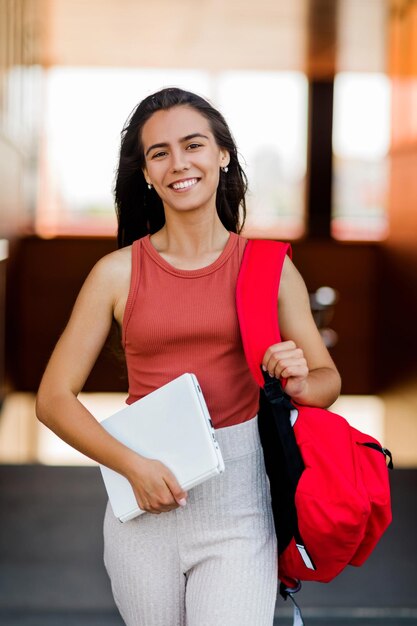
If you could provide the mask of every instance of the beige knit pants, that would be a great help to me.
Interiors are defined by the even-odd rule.
[[[277,549],[268,486],[256,417],[248,422],[215,431],[227,466],[224,473],[190,490],[186,507],[157,515],[146,513],[122,525],[114,516],[111,507],[107,507],[104,525],[104,560],[109,575],[116,604],[127,626],[272,626],[277,588]]]

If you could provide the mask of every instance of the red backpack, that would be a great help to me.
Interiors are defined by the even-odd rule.
[[[329,582],[349,564],[358,566],[364,563],[391,521],[390,491],[386,458],[392,456],[374,438],[351,427],[344,418],[327,410],[298,405],[284,392],[279,381],[263,375],[260,365],[267,347],[280,341],[277,311],[277,298],[282,267],[286,254],[291,254],[290,245],[272,241],[251,240],[247,244],[237,284],[237,308],[242,338],[248,364],[255,379],[261,388],[259,419],[259,430],[264,452],[266,470],[270,480],[272,504],[278,541],[280,592],[285,597],[299,588],[301,580]]]

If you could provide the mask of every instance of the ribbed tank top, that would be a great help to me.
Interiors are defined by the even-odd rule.
[[[128,405],[186,372],[195,373],[204,394],[213,423],[216,428],[234,425],[251,419],[258,412],[259,390],[251,374],[244,355],[236,310],[235,295],[237,278],[246,242],[244,238],[230,232],[229,239],[222,253],[211,265],[195,270],[183,270],[175,268],[160,255],[151,243],[149,235],[134,242],[132,248],[132,268],[130,288],[123,321],[123,341],[128,373],[129,388]]]

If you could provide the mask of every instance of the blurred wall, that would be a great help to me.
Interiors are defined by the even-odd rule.
[[[384,385],[409,381],[417,393],[417,196],[417,2],[393,1],[390,23],[390,38],[388,68],[392,81],[392,133],[389,217],[389,236],[383,244],[384,260],[382,271],[381,317],[383,321],[380,339],[384,354],[380,360],[381,378]]]
[[[39,129],[42,71],[36,64],[73,64],[177,66],[217,68],[297,69],[306,71],[311,81],[331,87],[335,70],[386,71],[387,64],[385,53],[386,28],[390,33],[388,63],[394,86],[392,171],[390,210],[391,233],[384,244],[342,243],[330,239],[328,226],[316,236],[294,244],[294,257],[311,291],[326,283],[341,294],[332,325],[340,337],[333,354],[344,378],[344,393],[372,393],[406,377],[410,378],[415,362],[416,278],[417,274],[416,241],[417,158],[415,125],[416,29],[416,2],[380,0],[366,3],[337,0],[259,1],[243,0],[238,4],[215,1],[203,6],[188,0],[147,2],[131,0],[103,3],[98,0],[0,0],[1,21],[17,51],[25,50],[26,58],[21,65],[11,56],[2,65],[2,89],[11,88],[11,68],[16,69],[20,108],[2,104],[0,150],[5,166],[2,180],[0,233],[14,240],[9,267],[8,294],[8,369],[11,386],[34,391],[51,350],[63,328],[80,285],[96,259],[114,248],[114,240],[90,237],[44,240],[30,234],[37,195],[37,164],[39,160]],[[122,366],[115,366],[107,347],[88,383],[87,389],[125,389]],[[330,177],[320,179],[310,226],[324,217],[329,227],[330,203],[324,206],[323,197],[329,198]],[[320,106],[313,123],[330,128],[324,149],[331,158],[331,129]],[[24,101],[31,103],[29,110],[22,105]]]
[[[41,64],[44,29],[43,14],[44,0],[0,0],[0,183],[0,236],[12,238],[32,227],[32,219],[36,203],[37,169],[39,145],[39,128],[41,123],[42,73]]]
[[[36,198],[38,136],[37,129],[40,122],[40,103],[42,84],[40,65],[42,38],[42,25],[41,20],[43,0],[0,0],[0,403],[3,397],[5,384],[4,376],[5,346],[4,326],[6,291],[6,264],[7,252],[17,236],[31,227]]]
[[[19,287],[9,289],[9,375],[14,388],[35,392],[52,349],[63,329],[82,283],[95,261],[115,248],[114,238],[64,237],[47,240],[31,236],[20,239],[9,267],[10,284]],[[324,285],[331,285],[341,296],[330,325],[338,334],[339,340],[332,353],[341,371],[344,393],[373,393],[381,387],[375,362],[378,339],[375,321],[378,317],[378,302],[381,250],[376,244],[339,244],[331,240],[307,240],[293,243],[294,259],[305,279],[310,292]],[[127,385],[120,353],[119,333],[113,332],[85,386],[85,390],[106,391],[125,391]]]

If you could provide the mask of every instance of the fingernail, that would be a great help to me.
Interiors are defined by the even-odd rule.
[[[262,370],[265,372],[266,372],[266,368],[263,364],[262,366]]]
[[[185,507],[187,503],[186,499],[185,498],[181,498],[183,499],[178,500],[178,504],[182,507]]]

